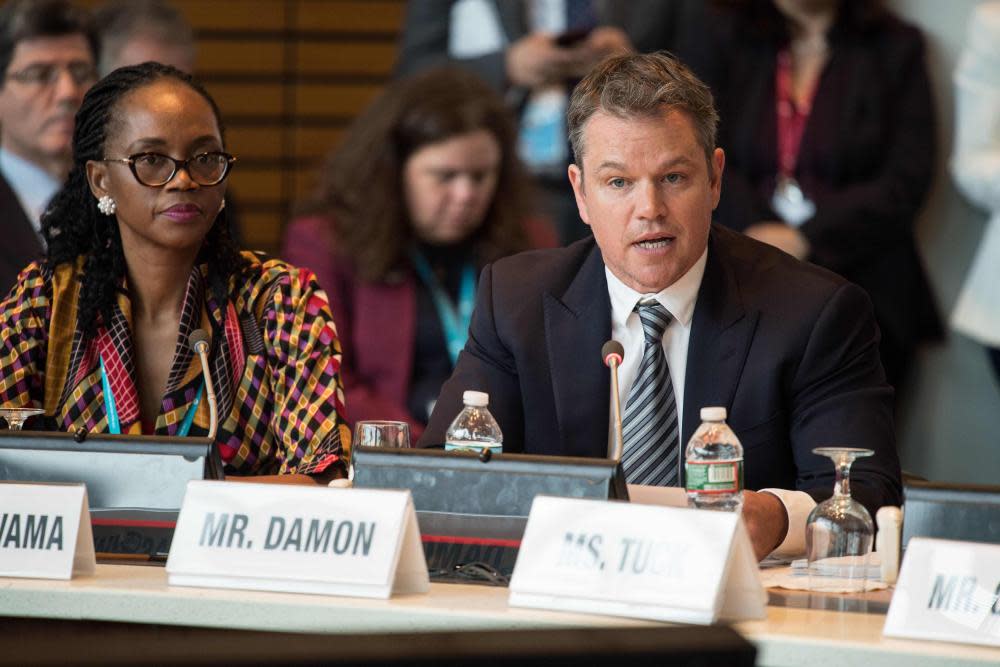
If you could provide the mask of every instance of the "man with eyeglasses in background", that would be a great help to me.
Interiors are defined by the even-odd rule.
[[[46,207],[67,176],[71,163],[71,147],[75,116],[85,93],[97,79],[96,64],[98,41],[90,16],[83,10],[61,0],[13,0],[0,8],[0,204],[0,234],[5,240],[0,246],[0,293],[5,295],[14,284],[20,269],[43,254],[40,219]]]

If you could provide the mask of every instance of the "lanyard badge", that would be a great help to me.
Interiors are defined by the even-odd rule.
[[[412,249],[410,256],[418,276],[431,292],[435,307],[444,332],[449,355],[453,368],[457,363],[458,355],[465,346],[475,302],[476,277],[474,267],[470,261],[463,266],[457,306],[453,304],[447,293],[435,276],[426,258],[418,250]]]

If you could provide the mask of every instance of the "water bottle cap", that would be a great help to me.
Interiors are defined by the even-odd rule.
[[[478,407],[486,407],[489,402],[489,393],[478,391],[470,391],[472,390],[463,392],[463,400],[466,405]]]
[[[702,421],[724,421],[727,417],[727,409],[724,407],[703,407],[700,411],[700,417]]]

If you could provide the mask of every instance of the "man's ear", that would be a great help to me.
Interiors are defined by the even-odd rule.
[[[109,190],[110,184],[109,182],[110,178],[106,164],[94,161],[88,161],[86,165],[86,175],[90,189],[95,198],[99,198],[106,195],[111,195]]]
[[[713,211],[718,206],[721,195],[721,188],[723,175],[725,164],[725,156],[724,152],[721,148],[717,148],[713,151],[712,158],[712,180],[711,185],[713,201],[712,206]]]
[[[587,213],[586,201],[586,197],[584,189],[584,178],[582,169],[575,164],[568,165],[568,176],[573,189],[576,202],[581,220],[586,224],[590,225]]]

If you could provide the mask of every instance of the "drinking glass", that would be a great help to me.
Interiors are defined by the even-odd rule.
[[[21,430],[25,421],[30,417],[37,415],[44,414],[44,409],[31,407],[0,407],[0,417],[3,417],[6,421],[10,430]]]
[[[866,508],[850,497],[849,476],[852,463],[858,458],[874,455],[874,450],[848,447],[823,447],[813,449],[813,453],[832,459],[835,467],[836,478],[833,496],[816,506],[809,515],[806,526],[806,544],[810,590],[832,592],[864,591],[869,573],[869,557],[872,547],[874,531],[873,522]]]
[[[407,423],[398,421],[358,421],[355,426],[353,446],[410,448],[409,429]]]

